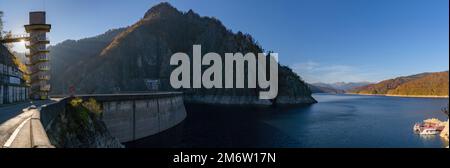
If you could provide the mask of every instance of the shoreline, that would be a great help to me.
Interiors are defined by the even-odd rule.
[[[349,93],[343,93],[346,95],[358,95],[375,96],[380,96],[393,97],[397,97],[414,98],[436,98],[440,99],[449,98],[449,96],[441,96],[425,95],[400,95],[384,94],[365,94]]]

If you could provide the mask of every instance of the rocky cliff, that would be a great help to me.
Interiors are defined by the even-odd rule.
[[[92,106],[93,103],[89,102],[83,105],[81,101],[75,102],[78,100],[72,100],[71,103],[66,104],[66,108],[57,114],[56,118],[53,121],[46,132],[52,144],[53,145],[58,148],[123,148],[124,146],[114,137],[110,133],[107,128],[105,124],[99,117],[101,111],[93,112],[95,111],[84,106],[88,105]]]
[[[251,36],[240,32],[234,33],[226,28],[219,20],[209,17],[202,17],[191,10],[184,12],[179,11],[167,3],[162,3],[151,8],[140,21],[118,33],[97,55],[98,49],[94,50],[93,56],[83,62],[73,61],[77,65],[69,65],[58,68],[54,67],[54,76],[59,76],[52,80],[54,86],[62,82],[66,87],[71,85],[76,87],[78,93],[104,93],[150,91],[145,81],[158,79],[161,83],[160,90],[172,90],[169,81],[170,74],[175,67],[169,64],[170,57],[176,52],[185,52],[192,58],[192,46],[198,44],[202,46],[202,53],[214,52],[218,53],[223,57],[224,53],[246,53],[250,52],[259,53],[264,51]],[[311,97],[311,93],[306,83],[302,81],[300,77],[288,68],[280,65],[279,70],[279,93],[277,98],[273,100],[258,100],[259,89],[181,89],[185,94],[185,101],[192,102],[222,104],[293,104],[312,103],[317,102]],[[65,53],[53,53],[52,60],[65,61],[59,58]],[[53,88],[55,94],[62,92],[64,88]]]

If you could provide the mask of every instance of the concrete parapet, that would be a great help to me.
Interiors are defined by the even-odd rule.
[[[23,120],[21,124],[17,127],[4,145],[4,147],[11,148],[55,148],[51,144],[43,127],[40,120],[40,111],[36,110],[30,110],[25,113],[31,113],[27,119]]]
[[[31,128],[30,136],[31,142],[31,147],[34,148],[54,148],[54,147],[51,143],[46,133],[45,129],[42,124],[40,119],[40,111],[36,110],[33,114],[30,120]]]

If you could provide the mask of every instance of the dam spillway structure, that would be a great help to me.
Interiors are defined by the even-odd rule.
[[[30,75],[30,81],[31,89],[30,98],[35,99],[48,99],[48,94],[50,90],[50,66],[47,46],[50,42],[47,37],[47,33],[50,32],[51,25],[46,23],[46,15],[45,11],[37,11],[29,13],[29,24],[25,25],[25,29],[29,36],[28,41],[26,47],[29,51],[26,56],[30,62],[27,64]]]

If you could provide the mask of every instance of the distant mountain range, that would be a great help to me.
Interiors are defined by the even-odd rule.
[[[348,91],[348,93],[361,94],[391,95],[392,96],[419,96],[417,97],[426,96],[444,96],[442,97],[448,96],[449,92],[449,74],[447,70],[443,72],[428,73],[424,73],[408,76],[400,77],[392,79],[382,81],[378,83],[355,88]]]
[[[168,3],[160,3],[147,11],[142,19],[129,27],[111,30],[101,35],[76,41],[72,40],[66,41],[50,48],[50,53],[52,69],[52,94],[60,94],[67,93],[68,88],[72,86],[76,88],[76,93],[90,94],[95,93],[112,93],[146,91],[151,91],[146,82],[150,80],[160,80],[160,90],[174,90],[170,87],[169,78],[171,73],[175,66],[170,66],[169,61],[172,54],[179,52],[188,53],[192,61],[192,45],[198,44],[202,45],[202,53],[215,52],[223,56],[223,53],[250,52],[262,54],[263,50],[250,35],[239,32],[235,33],[225,27],[219,20],[209,17],[203,17],[191,10],[184,12],[179,11]],[[278,97],[273,100],[259,100],[258,95],[260,88],[233,89],[181,89],[185,94],[185,101],[218,104],[292,104],[313,103],[317,102],[311,96],[311,92],[308,86],[299,76],[286,66],[279,65]]]
[[[338,82],[330,84],[333,88],[346,91],[353,89],[357,87],[359,87],[371,84],[371,82]]]
[[[310,89],[312,93],[326,93],[337,94],[341,94],[345,93],[345,91],[333,88],[329,86],[316,85],[310,84],[309,85]]]
[[[309,85],[313,93],[325,93],[340,94],[344,93],[349,90],[353,89],[357,87],[358,87],[364,86],[372,83],[368,82],[337,82],[335,83],[329,83],[331,84],[325,83],[313,83]]]

